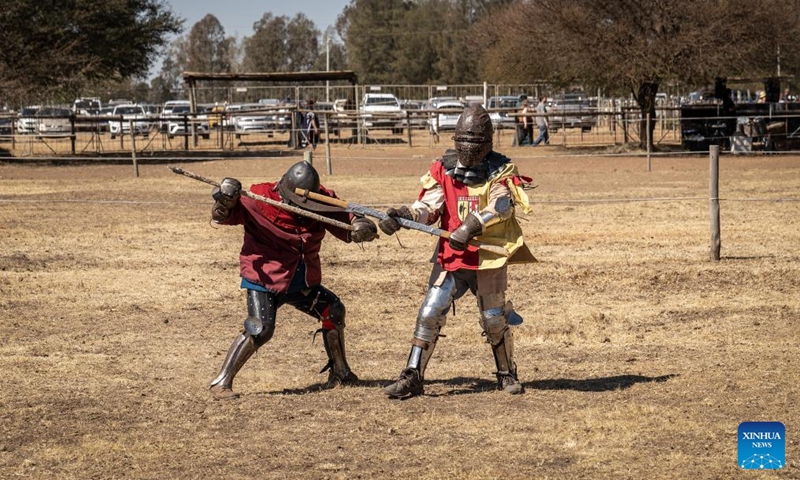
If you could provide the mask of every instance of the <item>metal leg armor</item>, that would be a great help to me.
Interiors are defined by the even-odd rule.
[[[403,398],[422,394],[424,390],[423,385],[425,370],[433,354],[440,331],[446,322],[446,313],[449,309],[457,292],[457,287],[455,279],[452,274],[448,274],[440,285],[430,287],[428,291],[418,314],[413,343],[408,359],[406,368],[402,371],[398,380],[383,390],[387,395],[394,398]]]
[[[352,383],[357,382],[358,378],[350,369],[347,363],[345,351],[345,339],[343,326],[339,326],[335,329],[322,330],[325,349],[329,360],[328,364],[322,369],[320,373],[329,370],[328,382],[330,385]]]
[[[213,396],[218,399],[237,398],[239,395],[232,391],[232,385],[235,376],[242,367],[257,349],[253,337],[246,333],[240,333],[234,340],[229,349],[218,376],[210,382],[209,388]]]
[[[244,323],[246,329],[235,338],[229,349],[218,376],[210,382],[209,388],[213,396],[218,399],[236,398],[240,396],[232,390],[233,379],[246,362],[259,348],[270,340],[274,332],[275,326],[275,316],[277,305],[273,294],[248,290],[248,317]]]
[[[488,342],[491,346],[497,369],[496,373],[498,384],[498,388],[512,394],[518,394],[523,392],[523,388],[517,377],[517,370],[513,353],[514,348],[513,333],[508,324],[505,309],[504,295],[501,293],[480,297],[481,305],[499,304],[502,306],[481,310],[481,325]]]

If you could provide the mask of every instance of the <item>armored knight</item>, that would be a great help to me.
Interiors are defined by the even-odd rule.
[[[320,185],[319,173],[308,163],[300,162],[290,167],[278,182],[256,184],[251,187],[251,192],[279,202],[284,202],[312,210],[336,220],[350,223],[355,228],[350,231],[241,196],[241,184],[237,179],[226,178],[211,192],[215,201],[212,211],[213,222],[224,225],[244,225],[244,238],[240,256],[241,288],[246,289],[248,316],[244,321],[244,330],[236,336],[224,360],[218,376],[211,381],[209,387],[213,396],[219,399],[238,397],[232,389],[233,379],[245,363],[256,351],[270,340],[275,329],[276,313],[280,306],[287,304],[317,319],[322,324],[320,328],[328,362],[321,372],[329,371],[328,384],[349,383],[359,380],[348,365],[345,353],[345,306],[337,296],[321,284],[320,245],[327,231],[344,242],[367,242],[377,238],[377,228],[372,221],[297,196],[293,189],[300,188],[334,197],[334,192]]]
[[[381,230],[390,236],[402,227],[393,217],[401,217],[430,225],[439,221],[441,228],[452,232],[448,240],[442,238],[438,243],[436,257],[427,292],[417,316],[410,354],[398,380],[384,389],[389,397],[400,398],[422,394],[425,371],[446,320],[446,315],[454,301],[469,291],[477,298],[480,325],[494,355],[498,389],[513,394],[522,393],[524,389],[518,378],[514,355],[513,334],[510,325],[522,322],[506,297],[508,264],[535,261],[524,242],[522,231],[515,217],[515,210],[529,211],[528,198],[523,189],[524,179],[510,159],[493,150],[493,128],[488,112],[478,104],[466,108],[457,122],[454,140],[455,150],[448,149],[422,178],[422,189],[417,201],[410,205],[386,210],[389,217],[378,224]],[[504,256],[478,249],[468,243],[472,239],[505,247],[510,255]]]

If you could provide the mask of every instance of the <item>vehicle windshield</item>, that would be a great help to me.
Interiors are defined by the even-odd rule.
[[[115,114],[123,114],[121,115],[130,114],[141,114],[143,110],[139,107],[119,107],[115,110]]]
[[[380,105],[399,106],[397,100],[392,97],[367,97],[366,101],[366,105]]]
[[[518,97],[511,97],[510,98],[490,99],[489,104],[489,108],[514,108],[518,106]]]
[[[25,116],[30,116],[35,115],[38,110],[39,109],[29,108],[23,108],[20,113],[20,115]]]
[[[38,111],[37,116],[42,117],[69,117],[70,113],[69,110],[61,109],[50,108],[48,109],[42,109]]]

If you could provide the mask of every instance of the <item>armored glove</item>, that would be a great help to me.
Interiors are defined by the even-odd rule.
[[[227,217],[230,209],[234,206],[239,199],[241,194],[241,182],[232,178],[224,178],[218,187],[214,187],[212,191],[212,196],[215,201],[211,217],[215,220],[221,220]]]
[[[472,238],[481,234],[483,229],[483,227],[478,217],[472,214],[469,214],[461,225],[450,233],[449,244],[452,249],[462,251],[466,249],[468,243]]]
[[[374,241],[378,236],[377,231],[377,227],[374,222],[366,218],[359,217],[355,217],[351,223],[354,228],[350,233],[350,238],[352,241],[358,243]]]
[[[411,211],[407,206],[404,206],[399,209],[391,208],[387,209],[386,213],[388,218],[381,220],[379,224],[380,229],[387,235],[391,235],[397,232],[401,227],[400,223],[392,217],[398,217],[413,221],[413,215]]]

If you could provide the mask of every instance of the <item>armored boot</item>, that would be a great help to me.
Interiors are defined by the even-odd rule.
[[[385,394],[393,398],[406,398],[423,394],[424,390],[423,382],[425,370],[435,348],[438,334],[432,342],[426,342],[415,338],[411,349],[406,368],[403,369],[398,380],[392,384],[384,388]]]
[[[524,388],[517,378],[517,369],[513,357],[513,335],[511,329],[506,327],[498,344],[491,345],[497,369],[496,373],[498,384],[498,389],[510,394],[520,394],[524,392]]]
[[[335,329],[322,329],[324,346],[329,360],[328,363],[319,373],[329,370],[328,385],[349,384],[356,383],[359,379],[350,369],[346,361],[345,348],[345,341],[343,327],[339,327]]]
[[[234,340],[228,351],[218,376],[211,381],[209,385],[209,390],[216,399],[229,399],[238,398],[239,394],[235,393],[232,389],[232,385],[234,377],[246,362],[253,354],[257,350],[253,338],[249,334],[241,333]]]

